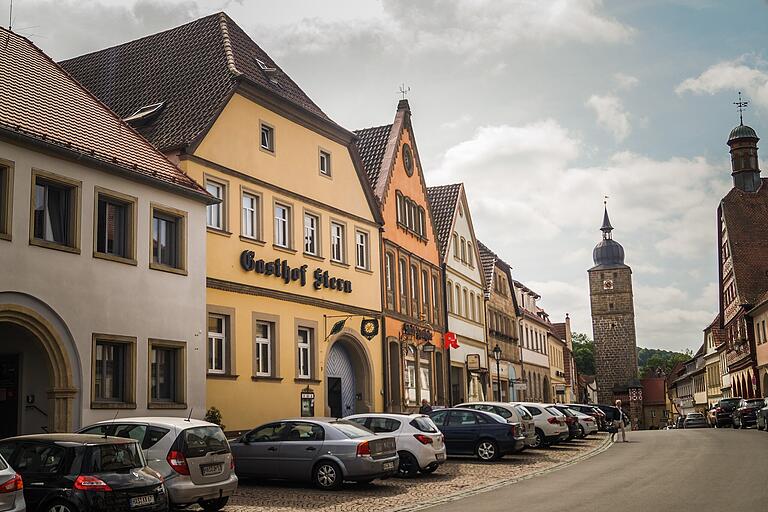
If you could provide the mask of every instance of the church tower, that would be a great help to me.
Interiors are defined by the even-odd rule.
[[[600,404],[613,404],[616,399],[621,399],[624,406],[629,407],[629,387],[639,387],[631,268],[624,264],[624,248],[612,238],[612,229],[606,206],[602,227],[602,239],[593,250],[594,267],[588,270],[595,348],[596,381],[598,388],[598,398]]]

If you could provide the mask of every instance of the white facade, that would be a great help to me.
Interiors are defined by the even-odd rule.
[[[521,362],[523,370],[522,378],[526,381],[527,386],[523,395],[525,400],[533,400],[549,402],[553,400],[550,375],[548,334],[551,330],[547,321],[539,315],[540,310],[537,303],[540,296],[521,283],[515,282],[515,289],[516,297],[523,314],[520,329]]]
[[[0,162],[10,176],[10,235],[0,238],[0,302],[0,378],[6,388],[15,387],[15,400],[5,400],[1,424],[5,433],[71,429],[116,416],[187,415],[192,408],[195,418],[205,414],[205,359],[206,355],[205,268],[206,207],[201,199],[108,172],[0,141]],[[73,221],[72,248],[42,243],[33,236],[34,204],[33,187],[41,172],[72,185]],[[96,249],[98,198],[110,196],[125,199],[131,212],[127,227],[133,258],[109,258]],[[179,216],[178,268],[152,269],[152,214],[161,210]],[[96,359],[108,364],[100,366],[98,386],[118,391],[104,398],[104,391],[96,391]],[[109,346],[115,347],[116,358],[100,356]]]

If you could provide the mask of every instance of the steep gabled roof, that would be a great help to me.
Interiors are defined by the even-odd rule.
[[[219,12],[175,28],[126,43],[64,61],[60,63],[86,87],[124,119],[142,107],[161,102],[165,103],[155,118],[141,130],[154,145],[164,151],[180,148],[194,143],[206,132],[240,82],[247,82],[281,98],[324,122],[333,123],[282,69],[225,13]]]
[[[480,262],[482,266],[485,283],[484,283],[487,290],[492,290],[493,282],[493,277],[494,267],[498,259],[497,255],[486,246],[479,240],[477,241],[480,258]]]
[[[427,192],[433,216],[433,220],[437,234],[442,259],[445,260],[447,249],[450,243],[451,234],[457,205],[463,185],[463,183],[428,187]]]
[[[381,166],[390,136],[392,129],[392,124],[357,130],[353,132],[358,136],[357,147],[372,189],[376,190],[381,172]]]
[[[552,323],[552,334],[557,337],[563,341],[566,341],[567,337],[566,332],[566,325],[565,321],[560,323]]]
[[[768,178],[762,178],[762,185],[757,192],[751,193],[734,188],[722,199],[721,206],[732,256],[734,276],[739,303],[753,305],[759,303],[761,298],[768,290]]]
[[[0,136],[23,143],[41,146],[64,157],[76,159],[82,163],[108,169],[130,178],[144,181],[210,202],[216,201],[192,179],[180,170],[148,142],[71,77],[58,65],[27,39],[0,27],[0,126]]]

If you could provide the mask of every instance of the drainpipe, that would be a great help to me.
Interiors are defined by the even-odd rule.
[[[448,406],[452,406],[453,404],[451,393],[452,393],[452,378],[451,349],[450,348],[445,348],[444,338],[443,336],[442,345],[446,355],[447,363],[447,379],[443,379],[447,384],[447,393],[444,395]],[[444,331],[448,332],[449,328],[448,323],[447,295],[446,270],[446,264],[441,262],[441,284],[443,300],[443,306],[442,311],[444,318]],[[444,362],[444,368],[446,365]]]
[[[380,266],[384,283],[381,287],[381,293],[380,297],[381,301],[380,331],[382,350],[383,378],[383,390],[384,410],[391,412],[390,370],[389,353],[384,312],[386,305],[386,273],[385,269],[386,255],[383,242],[383,236],[384,226],[379,226]]]

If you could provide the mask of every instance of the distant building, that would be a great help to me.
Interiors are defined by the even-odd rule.
[[[537,305],[537,301],[542,297],[519,281],[515,281],[516,298],[521,311],[522,322],[521,329],[521,364],[526,387],[520,394],[523,400],[549,402],[553,401],[552,396],[551,381],[549,365],[549,349],[548,336],[552,329],[552,325],[546,312]]]
[[[670,414],[666,385],[666,379],[663,375],[641,379],[641,383],[643,388],[643,419],[641,427],[645,429],[660,429],[667,426]]]
[[[707,398],[708,406],[710,407],[718,402],[724,395],[723,377],[721,361],[725,353],[724,333],[719,327],[719,315],[704,331],[705,357]],[[727,364],[725,368],[727,372]]]
[[[575,361],[573,354],[573,342],[569,316],[566,312],[565,322],[557,323],[552,323],[552,328],[553,334],[565,342],[563,359],[565,384],[565,402],[573,402],[578,400],[578,392],[577,371]]]

